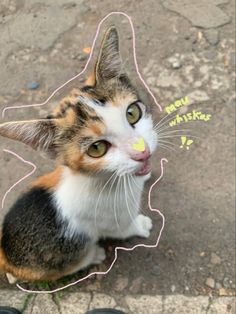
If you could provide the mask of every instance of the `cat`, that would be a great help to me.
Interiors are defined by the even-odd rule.
[[[112,25],[105,33],[94,69],[83,87],[73,90],[69,96],[63,99],[51,114],[45,118],[36,120],[7,122],[0,125],[0,135],[12,139],[20,141],[45,154],[57,163],[57,170],[36,179],[24,194],[20,196],[5,216],[2,227],[0,250],[0,270],[6,273],[10,282],[17,280],[34,281],[42,280],[53,281],[92,265],[101,263],[105,258],[105,250],[97,244],[100,239],[111,238],[124,239],[135,236],[149,238],[152,222],[150,218],[139,213],[141,197],[145,181],[150,178],[150,158],[157,146],[157,135],[154,129],[150,106],[143,103],[124,70],[119,48],[119,36],[116,28]]]

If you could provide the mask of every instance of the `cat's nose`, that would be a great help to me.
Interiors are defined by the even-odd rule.
[[[148,147],[147,146],[143,152],[133,152],[131,155],[131,159],[133,159],[133,160],[142,162],[147,160],[151,156],[150,151]]]
[[[143,161],[147,160],[150,156],[150,151],[147,145],[142,137],[141,137],[137,139],[136,140],[133,144],[132,142],[132,149],[130,152],[130,156],[133,160],[138,161]]]

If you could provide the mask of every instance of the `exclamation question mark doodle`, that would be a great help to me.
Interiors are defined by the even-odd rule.
[[[193,143],[193,140],[186,140],[188,139],[184,136],[181,136],[181,140],[182,144],[180,147],[180,148],[184,148],[185,143],[186,145],[186,149],[189,150],[189,146]]]

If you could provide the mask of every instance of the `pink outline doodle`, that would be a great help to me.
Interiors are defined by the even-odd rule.
[[[2,209],[4,206],[5,199],[8,193],[17,185],[28,177],[32,175],[36,170],[37,169],[36,165],[29,161],[27,161],[20,156],[16,153],[12,151],[7,149],[3,149],[3,151],[9,153],[13,155],[19,159],[24,163],[31,165],[33,168],[33,170],[31,171],[26,175],[13,184],[5,193],[2,199]]]
[[[161,112],[162,112],[162,108],[157,101],[155,97],[140,74],[136,56],[135,33],[133,23],[130,16],[123,12],[110,12],[99,22],[92,45],[90,54],[85,66],[81,72],[67,81],[56,89],[54,91],[43,103],[27,105],[19,106],[9,106],[4,108],[2,112],[2,117],[4,117],[6,111],[12,109],[26,108],[38,106],[42,106],[48,103],[51,98],[61,89],[72,81],[79,77],[85,72],[92,57],[93,52],[96,42],[98,36],[100,31],[101,26],[106,19],[112,15],[121,15],[125,16],[128,20],[132,31],[133,45],[133,56],[136,70],[139,78]],[[91,273],[84,277],[79,279],[76,281],[59,288],[52,290],[45,291],[29,290],[24,288],[18,284],[16,286],[21,290],[25,292],[32,293],[42,294],[47,293],[54,293],[65,289],[69,287],[77,284],[95,275],[105,275],[109,273],[115,263],[117,259],[118,254],[118,250],[131,251],[138,247],[154,248],[158,246],[165,224],[165,218],[163,214],[157,209],[152,208],[151,203],[151,193],[154,187],[159,181],[163,176],[164,171],[163,162],[168,162],[167,158],[162,158],[160,162],[161,166],[161,174],[151,186],[148,193],[148,206],[151,211],[155,211],[161,216],[162,220],[162,225],[160,230],[155,244],[148,245],[141,243],[134,246],[130,248],[122,247],[115,247],[115,256],[110,266],[106,271],[102,272],[95,272]],[[30,162],[25,160],[21,157],[15,153],[9,150],[4,149],[4,151],[12,154],[18,158],[22,161],[32,166],[33,170],[15,183],[9,188],[3,197],[2,202],[2,208],[7,195],[15,186],[35,172],[37,168],[34,164]]]

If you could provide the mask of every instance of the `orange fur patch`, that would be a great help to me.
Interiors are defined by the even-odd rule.
[[[101,136],[105,131],[105,127],[103,123],[99,122],[95,122],[90,120],[87,125],[88,126],[81,131],[81,136],[88,137],[94,137]]]
[[[85,84],[89,86],[94,86],[96,82],[95,71],[92,72],[92,73],[87,79]]]
[[[76,116],[75,111],[71,108],[69,108],[69,110],[68,108],[64,117],[60,119],[57,119],[56,124],[61,127],[71,126],[71,125],[75,124],[77,116],[76,118]]]
[[[93,121],[90,121],[90,123],[88,125],[89,130],[93,133],[93,135],[95,134],[97,136],[101,136],[103,132],[103,124],[101,123],[93,123]]]
[[[55,189],[59,182],[61,177],[63,168],[60,166],[61,167],[57,167],[54,171],[50,173],[45,175],[38,178],[32,183],[32,187],[38,187],[46,189]]]

